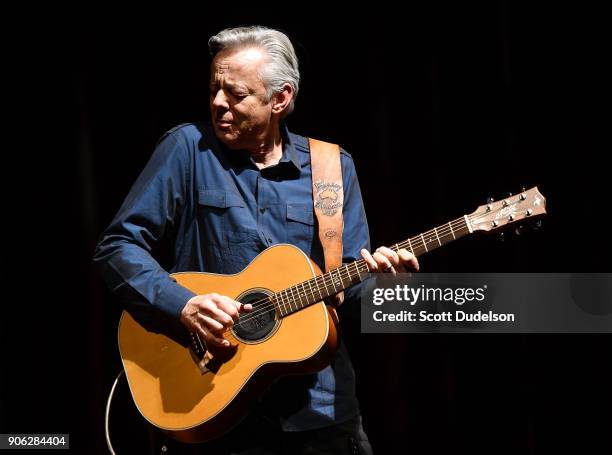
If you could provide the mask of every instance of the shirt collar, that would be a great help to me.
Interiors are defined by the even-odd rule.
[[[301,163],[300,163],[298,154],[295,148],[295,144],[292,140],[291,135],[284,121],[281,121],[279,125],[283,143],[283,156],[279,162],[290,162],[297,170],[299,172],[301,168]]]
[[[276,165],[265,168],[261,170],[263,176],[276,179],[283,178],[289,178],[300,175],[301,169],[301,165],[295,144],[285,122],[281,121],[279,125],[283,148],[282,157]],[[248,152],[241,150],[230,150],[215,137],[216,141],[228,159],[235,165],[257,168]]]

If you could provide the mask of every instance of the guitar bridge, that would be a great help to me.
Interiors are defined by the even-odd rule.
[[[199,360],[203,359],[207,351],[207,347],[205,343],[200,339],[199,335],[198,335],[193,332],[189,332],[189,342],[191,354]]]
[[[206,344],[197,334],[190,332],[190,344],[189,349],[191,356],[203,375],[209,373],[217,373],[223,363],[234,355],[236,351],[236,346],[232,346],[226,351],[214,353],[209,350]]]

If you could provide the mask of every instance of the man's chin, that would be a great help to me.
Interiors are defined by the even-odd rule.
[[[215,133],[220,142],[221,142],[227,147],[231,149],[236,149],[240,148],[238,137],[234,132],[221,130],[215,127]]]

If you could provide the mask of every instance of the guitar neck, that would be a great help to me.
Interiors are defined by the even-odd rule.
[[[370,271],[365,260],[361,259],[341,266],[326,273],[278,292],[269,297],[277,307],[281,317],[286,316],[340,292],[362,281]],[[404,248],[411,252],[417,257],[471,233],[472,228],[466,215],[455,220],[388,247],[395,252]]]

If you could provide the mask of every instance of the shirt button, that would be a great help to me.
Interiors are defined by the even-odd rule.
[[[261,214],[265,213],[266,209],[267,208],[261,207],[259,210]]]
[[[268,242],[271,243],[272,243],[272,239],[270,238],[268,238]]]

